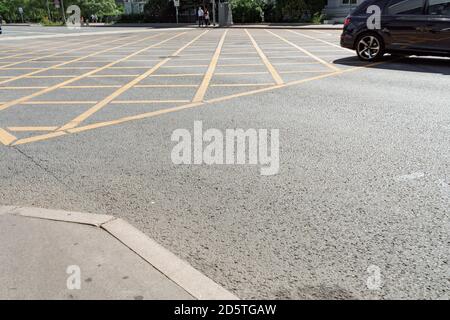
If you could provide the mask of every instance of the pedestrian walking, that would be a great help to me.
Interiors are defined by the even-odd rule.
[[[205,24],[207,28],[210,24],[210,19],[209,12],[207,8],[205,8],[204,16],[205,20]]]
[[[204,12],[202,8],[203,7],[199,7],[198,12],[198,19],[199,27],[203,26],[204,24]]]

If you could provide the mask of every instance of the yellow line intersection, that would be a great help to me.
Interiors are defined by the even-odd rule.
[[[201,38],[210,31],[201,32],[185,45],[176,46],[172,40],[179,38],[189,32],[171,33],[160,41],[142,48],[142,42],[162,35],[159,34],[137,40],[130,36],[127,43],[122,42],[118,46],[91,53],[66,55],[60,61],[52,61],[53,65],[41,68],[18,66],[9,70],[26,71],[33,71],[19,76],[0,76],[8,83],[18,79],[25,81],[32,79],[61,81],[55,84],[34,83],[28,86],[19,84],[0,86],[0,94],[11,92],[11,96],[21,94],[20,90],[36,90],[36,92],[8,101],[0,102],[0,114],[13,106],[28,106],[32,110],[36,109],[46,110],[52,106],[65,106],[69,109],[87,106],[87,109],[66,123],[56,125],[51,121],[40,126],[17,123],[9,125],[2,124],[0,131],[0,144],[9,146],[37,142],[94,129],[150,118],[194,108],[216,104],[221,102],[341,75],[367,67],[360,66],[343,69],[338,68],[319,52],[309,49],[310,44],[305,46],[294,43],[295,39],[282,37],[281,32],[263,31],[225,30],[212,36]],[[108,105],[131,110],[137,105],[147,105],[161,109],[125,116],[118,119],[84,124],[82,123],[104,108],[109,112]],[[64,89],[76,95],[76,99],[56,100],[36,100],[36,98],[59,89]],[[119,98],[127,91],[135,88],[170,92],[166,95],[151,96],[151,91],[140,91],[138,99],[129,99]],[[326,46],[335,47],[331,42],[301,33],[290,31],[292,35]],[[61,75],[39,74],[47,70],[87,70],[80,75],[63,74]],[[77,93],[95,89],[99,91],[104,97],[92,96],[80,97]],[[178,90],[192,90],[192,99],[173,94]],[[83,65],[67,66],[71,63],[85,63],[90,61],[103,64],[99,66],[89,66]],[[268,33],[272,35],[268,41],[259,41],[259,35]],[[210,89],[229,88],[225,94],[221,91],[208,93]],[[288,54],[289,60],[283,61],[278,53]],[[134,74],[120,73],[120,70],[135,70]],[[106,52],[123,52],[123,54],[101,55]],[[297,65],[296,69],[281,68],[290,65]],[[233,43],[245,44],[239,50]],[[143,62],[151,62],[151,66],[143,66]],[[23,137],[23,133],[37,134]],[[91,60],[95,56],[103,60]],[[275,50],[282,44],[284,49]],[[108,69],[117,71],[107,74]],[[128,64],[133,62],[139,63],[135,66]],[[83,79],[91,81],[77,83]],[[162,52],[150,51],[156,48]],[[116,58],[105,60],[106,56]],[[126,50],[114,51],[121,48]]]

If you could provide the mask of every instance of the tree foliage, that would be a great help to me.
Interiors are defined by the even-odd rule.
[[[240,23],[253,22],[259,22],[262,20],[262,16],[261,16],[264,11],[265,1],[261,0],[232,0],[231,5],[233,14],[233,18],[234,22]]]
[[[174,22],[176,19],[175,13],[175,9],[173,1],[161,0],[148,0],[144,8],[144,18],[145,22]]]
[[[20,21],[21,17],[19,11],[19,7],[23,8],[24,12],[24,17],[26,21],[40,21],[46,18],[49,18],[49,10],[51,16],[55,19],[61,19],[62,15],[61,9],[57,9],[54,4],[54,0],[48,0],[48,8],[47,5],[47,0],[0,0],[0,15],[9,22]],[[80,7],[82,16],[88,17],[93,14],[95,14],[100,18],[107,16],[114,16],[120,14],[121,11],[114,0],[64,0],[65,9],[71,5],[77,5]]]
[[[261,14],[263,11],[264,15],[265,21],[270,22],[297,21],[308,20],[312,18],[314,14],[320,13],[326,4],[326,0],[231,0],[234,21],[239,23],[252,22],[261,22]]]

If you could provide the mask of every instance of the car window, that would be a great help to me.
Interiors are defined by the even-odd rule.
[[[388,14],[393,15],[419,15],[423,14],[424,0],[392,0],[388,5]]]
[[[441,15],[450,16],[450,0],[429,0],[428,13],[430,15]]]

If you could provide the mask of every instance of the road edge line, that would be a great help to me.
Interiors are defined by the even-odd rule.
[[[15,207],[17,208],[7,213],[19,216],[48,220],[82,224],[89,225],[97,227],[101,227],[102,224],[106,223],[111,220],[116,219],[115,217],[108,215],[66,211],[62,210],[45,209],[41,208],[29,207]],[[0,206],[0,210],[3,208]]]
[[[140,231],[122,219],[116,219],[103,224],[101,227],[125,245],[182,288],[198,300],[238,300],[238,297],[233,294],[193,267],[188,263],[180,258]]]

